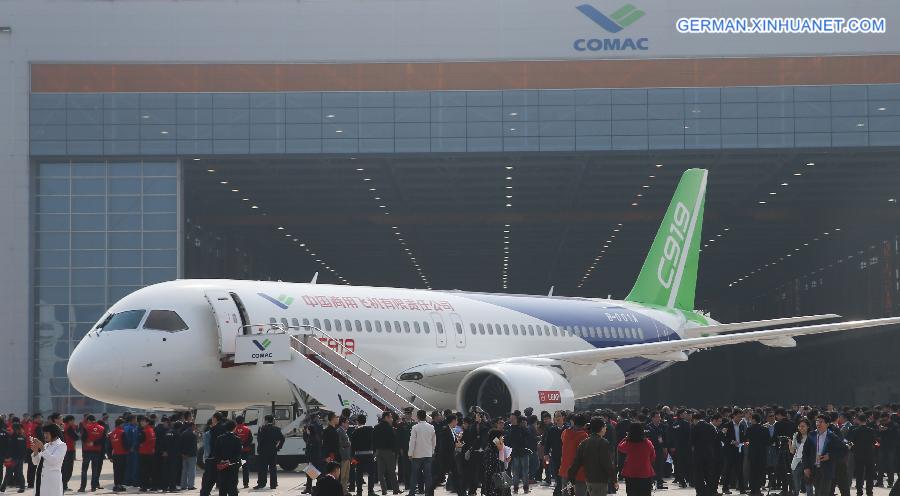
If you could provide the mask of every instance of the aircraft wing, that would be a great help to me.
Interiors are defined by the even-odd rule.
[[[841,318],[839,314],[822,314],[818,315],[791,317],[743,322],[720,324],[690,328],[686,330],[686,336],[690,338],[720,334],[737,331],[746,331],[768,327],[776,327],[825,320]]]
[[[461,378],[460,374],[464,374],[481,366],[500,363],[518,363],[538,365],[562,365],[567,364],[589,366],[604,362],[628,358],[640,357],[663,361],[684,361],[688,359],[687,353],[692,351],[750,342],[758,342],[769,347],[793,347],[797,345],[793,337],[883,326],[900,325],[900,317],[885,318],[812,325],[689,338],[678,340],[552,353],[476,361],[422,365],[408,369],[409,373],[420,373],[426,382],[443,379]],[[735,326],[740,324],[725,324]]]
[[[680,340],[628,345],[615,347],[544,354],[525,358],[557,360],[582,365],[590,365],[605,361],[636,357],[642,357],[667,361],[683,361],[687,359],[686,352],[749,342],[755,342],[774,347],[792,347],[797,345],[793,337],[881,326],[900,325],[900,317],[887,318],[841,322],[828,324],[820,324],[732,334],[690,338]],[[517,361],[515,357],[507,361]]]

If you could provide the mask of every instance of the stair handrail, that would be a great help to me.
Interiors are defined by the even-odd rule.
[[[302,324],[295,326],[288,325],[278,322],[268,322],[264,324],[251,324],[243,325],[242,328],[267,327],[270,331],[274,329],[285,331],[307,329],[319,334],[330,341],[334,341],[340,349],[340,353],[328,345],[327,347],[336,353],[347,362],[362,372],[376,379],[375,372],[381,375],[382,379],[379,383],[402,399],[410,406],[416,409],[436,411],[436,407],[416,394],[391,376],[381,370],[351,349],[345,346],[342,340],[334,337],[314,325]],[[339,367],[304,343],[292,335],[292,340],[299,342],[306,348],[325,359],[331,365],[344,373]],[[371,368],[368,373],[360,366],[360,362]],[[362,385],[350,376],[354,383],[368,390],[370,389]],[[355,356],[357,362],[353,363],[347,355]],[[410,396],[408,397],[400,393],[397,389],[401,389]],[[418,400],[426,407],[419,407],[415,402]],[[384,382],[389,381],[394,387],[393,389]],[[386,406],[391,406],[390,402],[385,401]]]

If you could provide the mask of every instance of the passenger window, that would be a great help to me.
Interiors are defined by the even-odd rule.
[[[532,325],[528,325],[528,327],[529,335],[534,336],[534,329]]]
[[[344,327],[345,331],[350,332],[351,332],[353,328],[352,329],[351,321],[349,320],[345,320],[344,322],[345,326]]]
[[[552,326],[553,336],[558,336],[558,332],[559,330],[557,326]]]
[[[399,321],[394,321],[393,326],[395,332],[399,334],[402,332],[401,325]]]
[[[357,332],[361,332],[362,330],[361,320],[355,320],[355,329]]]
[[[144,329],[153,330],[158,330],[170,332],[176,332],[186,330],[189,328],[176,312],[169,310],[151,310],[143,326]]]
[[[334,327],[336,332],[340,332],[342,329],[341,321],[337,319],[335,319],[334,323]]]
[[[620,339],[624,339],[624,335],[623,328],[619,327],[614,328],[616,329],[617,337]]]
[[[292,326],[293,327],[299,329],[300,326],[299,321],[297,318],[293,318],[291,322]]]
[[[320,322],[319,319],[313,319],[313,325],[317,330],[321,331],[322,327]]]
[[[549,337],[551,334],[550,326],[546,325],[544,327],[544,331],[545,335]]]
[[[381,321],[377,321],[377,319],[374,323],[375,329],[376,332],[381,333],[382,331],[382,326]]]
[[[436,328],[438,333],[443,335],[444,334],[444,330],[443,326],[441,322],[437,322],[436,324]]]
[[[644,332],[642,328],[638,328],[638,334],[640,339],[643,340],[644,340]]]
[[[519,333],[519,329],[517,324],[513,324],[512,326],[514,335],[518,335]]]
[[[324,321],[324,329],[326,332],[330,332],[332,329],[331,320],[329,319],[323,319]]]
[[[473,323],[471,323],[470,326],[470,330],[472,335],[475,335],[476,333],[476,325]]]
[[[485,333],[485,328],[484,324],[478,323],[479,334],[484,335]]]
[[[269,320],[270,328],[273,329],[277,329],[278,325],[278,321],[276,318],[272,317],[271,316]]]
[[[543,335],[542,328],[540,325],[536,325],[535,327],[536,329],[536,333],[538,336],[542,336]]]
[[[306,326],[310,325],[310,322],[308,318],[303,318],[302,320],[302,324]]]
[[[423,322],[423,330],[426,334],[430,334],[430,328],[427,322]]]
[[[421,329],[420,324],[418,321],[414,321],[413,323],[414,329],[417,334],[421,333]]]
[[[390,321],[384,321],[384,329],[386,333],[391,333],[392,331]]]
[[[371,332],[372,331],[371,322],[372,321],[366,320],[365,323],[365,328],[367,332]]]
[[[403,324],[405,334],[406,333],[410,333],[410,326],[408,321],[404,321]]]
[[[486,323],[487,333],[489,335],[493,335],[493,328],[492,324],[488,323],[487,325]]]
[[[503,327],[504,335],[509,335],[510,333],[509,325],[508,324],[504,324]]]
[[[281,320],[282,330],[284,330],[286,331],[289,326],[289,323],[287,318],[282,318]]]
[[[463,334],[463,329],[461,324],[460,323],[456,323],[455,325],[457,332],[459,335]],[[473,332],[474,334],[474,330],[473,328]]]

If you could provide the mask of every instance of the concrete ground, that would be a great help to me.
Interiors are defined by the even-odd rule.
[[[262,489],[257,491],[251,490],[256,483],[256,472],[251,475],[250,485],[251,489],[243,489],[239,480],[239,491],[244,494],[252,494],[262,496],[274,496],[287,495],[298,496],[303,489],[306,478],[305,474],[301,472],[302,467],[293,472],[278,471],[279,486],[276,490]],[[108,460],[104,462],[101,478],[101,486],[105,488],[90,494],[112,494],[112,465]],[[655,496],[695,496],[695,492],[692,488],[682,489],[668,482],[669,489],[655,492]],[[81,463],[79,459],[75,464],[75,472],[69,485],[73,492],[67,494],[78,495],[73,491],[79,488],[80,481],[80,469]],[[544,487],[539,485],[531,491],[534,496],[552,496],[552,488]],[[888,496],[889,489],[875,487],[874,496]],[[451,495],[441,486],[436,491],[436,496],[447,496]],[[194,496],[199,495],[199,490],[183,491],[179,493],[188,496]],[[202,471],[198,469],[197,478],[195,486],[199,489]],[[624,482],[618,492],[618,496],[625,496]],[[6,488],[6,494],[16,494],[16,488]],[[34,494],[34,489],[26,489],[24,494],[30,496]],[[128,494],[136,494],[139,490],[129,487]],[[854,486],[851,490],[851,496],[856,493]],[[212,495],[217,496],[218,492],[214,489]],[[734,496],[739,496],[735,490]],[[376,490],[380,488],[376,484]]]

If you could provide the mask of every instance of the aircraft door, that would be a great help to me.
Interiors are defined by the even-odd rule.
[[[430,316],[435,328],[436,345],[440,348],[445,348],[447,345],[447,335],[443,319],[440,314],[436,313],[431,313]]]
[[[457,349],[466,347],[466,336],[464,326],[460,316],[455,313],[451,313],[449,317],[451,328],[449,331],[453,334]]]
[[[218,331],[217,334],[220,355],[235,354],[235,346],[236,336],[243,333],[242,322],[240,315],[240,310],[229,292],[220,290],[206,291],[205,296],[211,307],[216,323]]]

